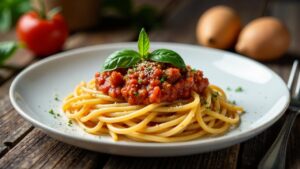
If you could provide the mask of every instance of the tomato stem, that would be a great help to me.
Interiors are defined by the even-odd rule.
[[[54,15],[55,15],[61,11],[63,9],[60,7],[56,7],[52,9],[48,12],[48,14],[47,15],[49,19],[52,19]]]
[[[47,19],[46,10],[46,8],[44,0],[38,0],[40,8],[39,13],[41,18],[43,19]]]

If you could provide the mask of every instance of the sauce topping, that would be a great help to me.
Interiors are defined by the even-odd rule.
[[[172,102],[178,100],[191,98],[192,90],[200,94],[201,94],[208,85],[209,83],[207,78],[203,77],[203,72],[199,70],[193,70],[190,66],[186,66],[186,69],[180,69],[169,64],[150,61],[142,61],[131,68],[125,69],[121,68],[111,71],[106,71],[101,73],[97,72],[95,75],[96,85],[96,89],[112,97],[125,100],[130,104],[136,105],[139,104],[146,104],[166,102]]]

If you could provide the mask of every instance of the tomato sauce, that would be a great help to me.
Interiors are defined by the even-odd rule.
[[[203,72],[199,70],[195,70],[188,66],[184,69],[180,69],[168,64],[149,61],[143,61],[132,68],[126,69],[118,69],[113,71],[109,71],[100,73],[98,71],[95,75],[96,85],[96,89],[112,97],[125,100],[130,104],[136,105],[139,104],[146,104],[166,102],[172,102],[178,100],[191,98],[192,90],[200,94],[201,94],[206,87],[207,87],[209,83],[207,78],[203,77]]]

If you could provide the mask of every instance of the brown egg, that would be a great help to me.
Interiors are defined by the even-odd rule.
[[[241,28],[241,24],[240,19],[238,15],[232,8],[225,6],[216,6],[207,10],[200,18],[197,25],[196,31],[197,39],[199,43],[205,46],[222,49],[226,49],[232,47],[236,40],[238,36],[239,32]]]
[[[251,57],[258,60],[263,61],[267,61],[276,59],[282,56],[287,50],[289,46],[290,42],[290,35],[286,27],[277,19],[273,17],[263,17],[254,20],[247,25],[245,27],[241,32],[237,43],[235,48],[237,52]]]

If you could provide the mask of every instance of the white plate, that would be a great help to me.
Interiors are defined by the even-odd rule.
[[[20,114],[26,119],[49,135],[58,140],[80,147],[100,152],[133,156],[172,156],[192,154],[220,149],[243,141],[258,134],[278,120],[286,109],[289,103],[290,97],[287,87],[281,78],[272,71],[261,64],[239,55],[223,51],[196,46],[171,43],[151,43],[152,50],[159,48],[167,48],[175,50],[184,58],[185,62],[193,67],[198,68],[204,71],[204,75],[209,78],[210,83],[220,86],[224,89],[230,87],[232,91],[226,91],[230,100],[235,100],[237,104],[243,106],[247,112],[241,116],[241,124],[236,128],[221,136],[204,138],[186,142],[170,143],[147,143],[124,141],[115,142],[109,137],[104,136],[100,137],[87,134],[84,131],[73,124],[71,127],[67,125],[68,120],[60,110],[61,101],[54,101],[57,94],[60,100],[73,90],[76,85],[82,80],[87,81],[93,78],[95,72],[100,70],[101,65],[108,55],[116,50],[124,48],[131,48],[136,49],[136,43],[118,43],[89,47],[65,52],[42,60],[30,66],[20,73],[14,80],[10,89],[10,98],[13,105]],[[47,112],[51,109],[60,113],[60,117],[55,118]],[[241,85],[244,92],[235,92],[234,89]]]

